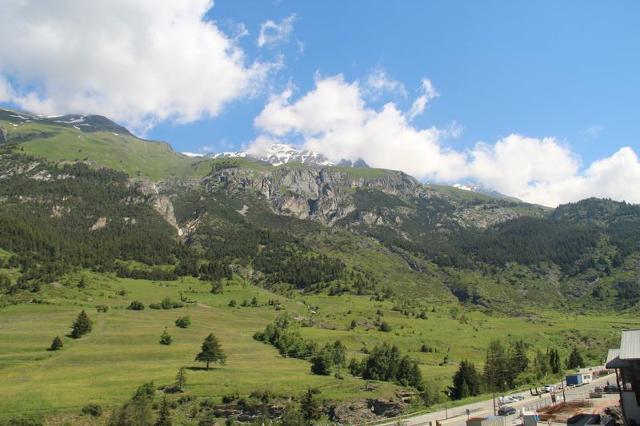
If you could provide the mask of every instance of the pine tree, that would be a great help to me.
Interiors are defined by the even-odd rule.
[[[205,339],[202,344],[201,348],[201,352],[196,356],[195,361],[206,362],[206,369],[209,369],[210,362],[217,362],[224,366],[226,360],[226,356],[223,351],[217,339],[213,334],[209,334]]]
[[[170,408],[166,396],[162,400],[159,411],[159,416],[154,426],[172,426],[171,415]]]
[[[92,328],[92,323],[88,316],[83,309],[73,324],[72,327],[71,337],[76,338],[76,339],[90,332]]]
[[[567,363],[567,368],[570,369],[575,369],[584,367],[585,364],[583,359],[577,348],[578,347],[574,347],[568,358]]]
[[[514,376],[527,370],[529,362],[526,352],[526,343],[521,340],[515,342],[512,346],[509,357],[510,357],[510,366]]]
[[[172,337],[168,334],[167,330],[165,329],[162,334],[160,338],[160,344],[167,345],[171,345],[172,341]]]
[[[549,352],[549,363],[551,370],[552,374],[559,374],[561,371],[561,365],[560,356],[557,350],[558,349],[551,349]]]
[[[176,376],[176,388],[180,390],[181,392],[186,386],[187,380],[186,375],[186,371],[184,367],[181,367],[178,371],[177,375]]]
[[[53,340],[49,349],[51,351],[55,351],[61,349],[63,346],[63,342],[59,336],[56,336]]]
[[[545,356],[540,350],[537,350],[534,359],[534,370],[537,378],[539,379],[545,377],[549,372],[550,368],[549,361],[549,357]]]
[[[315,398],[313,393],[311,389],[309,388],[303,397],[300,403],[301,407],[301,412],[304,419],[309,423],[315,420],[318,420],[322,415],[322,408],[319,402]]]
[[[480,392],[480,376],[476,369],[474,364],[468,361],[462,361],[456,373],[453,378],[453,385],[450,389],[450,395],[452,399],[456,400],[464,398],[468,396],[477,396]]]
[[[510,369],[510,363],[503,345],[499,340],[493,340],[487,350],[484,372],[485,381],[491,391],[504,391],[511,387],[513,380],[513,375]]]

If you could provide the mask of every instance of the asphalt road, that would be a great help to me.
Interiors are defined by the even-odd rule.
[[[457,426],[466,424],[468,409],[471,417],[482,417],[493,415],[493,399],[487,400],[473,403],[466,405],[453,408],[411,417],[400,419],[396,419],[384,424],[397,424],[399,420],[404,425],[410,426],[427,425],[431,422],[435,426],[435,422],[437,421],[446,426]],[[565,392],[567,401],[587,398],[590,391],[597,386],[604,386],[609,382],[615,385],[615,376],[613,374],[596,379],[592,383],[576,387],[566,387]],[[543,394],[540,396],[533,396],[527,391],[508,395],[522,395],[526,399],[508,405],[518,409],[526,408],[530,410],[535,410],[540,407],[550,405],[551,401],[551,394]],[[557,391],[557,401],[563,401],[562,391]],[[559,382],[556,386],[560,386]]]

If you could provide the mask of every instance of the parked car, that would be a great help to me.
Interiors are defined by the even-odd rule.
[[[502,416],[506,416],[513,415],[517,413],[517,411],[514,407],[508,406],[502,406],[504,407],[500,407],[498,411],[498,415]]]
[[[616,385],[609,384],[609,385],[604,386],[603,391],[608,394],[617,393],[619,392],[619,387]]]
[[[548,384],[542,388],[542,392],[544,393],[548,393],[553,392],[557,389],[556,388],[554,385]]]
[[[516,401],[521,401],[525,399],[526,398],[522,395],[512,395],[511,398]]]

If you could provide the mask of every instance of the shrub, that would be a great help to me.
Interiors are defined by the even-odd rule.
[[[104,305],[97,305],[96,308],[98,313],[104,313],[108,312],[109,308],[108,306]]]
[[[89,415],[94,417],[98,417],[102,415],[103,414],[103,410],[101,406],[96,404],[90,403],[81,408],[81,413],[84,415]]]
[[[191,324],[190,317],[188,316],[182,316],[184,317],[180,317],[175,321],[175,325],[180,328],[188,328]]]
[[[239,399],[239,393],[236,391],[230,394],[223,395],[222,400],[223,403],[228,404],[233,402]]]
[[[73,324],[72,327],[71,337],[76,338],[76,339],[90,332],[92,328],[92,323],[88,316],[83,309]]]
[[[50,346],[49,350],[52,351],[56,351],[62,348],[63,346],[63,342],[59,336],[56,336],[53,340]]]
[[[236,307],[237,305],[237,301],[236,303],[235,299],[232,299],[228,304],[229,307]]]
[[[161,335],[159,343],[163,345],[170,345],[172,342],[172,338],[168,333],[166,329],[165,329]]]
[[[382,322],[381,322],[379,326],[379,330],[383,332],[390,332],[392,329],[391,325],[384,321]]]
[[[142,302],[138,301],[132,301],[128,307],[126,308],[129,310],[141,311],[144,310],[144,305]]]

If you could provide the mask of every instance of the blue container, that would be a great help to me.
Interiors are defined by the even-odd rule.
[[[566,384],[569,386],[576,386],[582,384],[583,380],[582,379],[582,375],[580,374],[573,374],[571,375],[567,375],[566,378]]]

